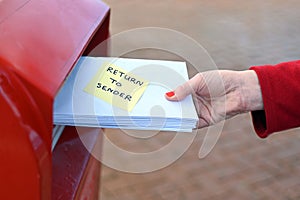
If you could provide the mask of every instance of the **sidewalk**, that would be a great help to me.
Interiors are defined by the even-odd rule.
[[[266,139],[261,139],[254,133],[249,114],[244,114],[226,121],[220,139],[209,155],[202,159],[198,159],[198,153],[205,136],[207,129],[199,130],[193,143],[187,151],[175,162],[169,166],[154,172],[142,174],[133,174],[121,172],[103,166],[100,192],[101,200],[150,200],[171,199],[196,200],[243,199],[247,200],[284,199],[300,199],[300,129],[295,129],[272,135]],[[202,45],[212,57],[219,69],[228,69],[241,70],[248,69],[251,65],[271,64],[300,58],[300,18],[299,14],[300,2],[295,0],[241,1],[235,0],[221,1],[198,0],[180,1],[175,0],[155,1],[134,0],[130,1],[105,0],[112,8],[111,25],[111,35],[134,28],[154,26],[173,29],[189,36]],[[135,152],[146,152],[153,151],[165,145],[174,137],[175,133],[161,133],[149,139],[135,139],[118,130],[111,130],[107,129],[105,133],[114,143],[124,149]],[[158,59],[181,59],[177,56],[166,52],[150,49],[146,49],[127,53],[125,57],[149,58]],[[190,76],[198,72],[193,67],[189,66]],[[134,41],[123,41],[123,45],[129,46],[133,45]],[[147,40],[147,38],[136,38],[136,40]],[[188,52],[193,55],[198,52]]]

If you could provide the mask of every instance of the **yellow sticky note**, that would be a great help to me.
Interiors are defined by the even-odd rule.
[[[123,109],[129,111],[131,111],[139,100],[145,91],[149,83],[150,82],[132,73],[128,72],[120,67],[114,64],[110,63],[104,63],[103,65],[92,79],[87,85],[84,89],[84,91],[97,97],[115,106]]]

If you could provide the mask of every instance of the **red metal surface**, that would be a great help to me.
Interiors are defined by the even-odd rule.
[[[78,193],[77,194],[75,199],[82,200],[99,200],[100,196],[99,198],[100,174],[100,172],[99,174],[101,168],[99,167],[101,166],[98,160],[97,160],[92,157],[90,161],[88,167],[87,165],[86,175],[84,179],[84,182],[82,182],[82,185]]]
[[[37,111],[37,107],[28,90],[23,85],[21,81],[13,73],[4,71],[1,65],[0,70],[0,106],[1,114],[0,125],[1,129],[0,136],[0,156],[1,160],[0,175],[0,199],[46,199],[52,189],[47,186],[51,180],[51,157],[50,152],[43,140],[38,133],[46,132],[45,126],[41,123],[42,119],[41,113]],[[44,191],[40,191],[42,187]]]
[[[107,26],[101,30],[99,29],[109,14],[109,9],[103,2],[96,0],[53,0],[49,1],[37,0],[2,0],[0,4],[0,108],[0,156],[1,160],[0,175],[0,199],[51,199],[51,158],[52,112],[53,101],[57,92],[78,58],[86,49],[89,44],[98,44],[98,38],[105,38],[108,34]],[[95,36],[95,42],[91,39]]]
[[[1,1],[1,9],[10,11],[7,13],[0,13],[1,17],[0,28],[0,59],[9,65],[11,70],[16,72],[26,87],[30,89],[32,95],[39,106],[49,130],[52,129],[52,101],[63,81],[80,55],[82,54],[89,43],[96,30],[108,13],[109,9],[105,4],[97,0],[58,0],[46,1],[34,0],[22,1],[18,0],[19,4],[12,3],[14,0],[8,1]],[[51,140],[50,135],[42,135],[46,143],[50,146]]]
[[[75,127],[66,127],[64,132],[54,150],[53,159],[53,163],[52,200],[59,200],[84,199],[83,197],[89,197],[85,199],[96,199],[98,192],[99,186],[98,184],[100,172],[100,162],[95,159],[87,150],[96,148],[96,145],[100,143],[101,135],[101,130],[92,128],[81,128],[80,133],[81,137],[85,137],[85,146],[79,137]]]

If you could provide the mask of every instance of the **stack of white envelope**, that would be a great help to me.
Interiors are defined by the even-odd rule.
[[[81,57],[66,80],[55,99],[54,106],[54,124],[59,125],[81,126],[126,129],[151,130],[172,131],[191,132],[196,126],[198,119],[197,113],[191,96],[186,97],[184,100],[177,102],[172,102],[165,99],[165,93],[174,89],[188,80],[187,68],[185,62],[141,59],[115,58],[89,57]],[[112,105],[84,91],[84,89],[103,64],[109,62],[120,67],[149,81],[147,88],[131,111],[127,111]]]

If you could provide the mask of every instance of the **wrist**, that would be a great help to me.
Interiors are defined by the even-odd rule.
[[[241,89],[242,110],[244,112],[259,110],[263,110],[264,108],[261,90],[258,78],[256,72],[252,70],[245,70],[247,71],[242,71],[240,75]]]

